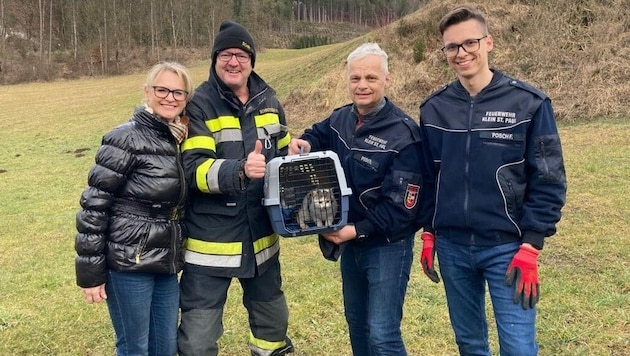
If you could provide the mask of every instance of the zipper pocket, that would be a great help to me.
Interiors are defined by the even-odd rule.
[[[140,242],[136,250],[135,258],[135,262],[136,264],[140,264],[140,259],[141,255],[145,248],[148,241],[149,235],[148,233],[147,233]]]

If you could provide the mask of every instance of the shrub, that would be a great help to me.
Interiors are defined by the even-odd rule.
[[[333,43],[330,38],[326,36],[314,35],[307,35],[305,36],[300,36],[293,40],[292,48],[297,49],[307,48],[320,46],[325,45]]]
[[[403,20],[400,20],[399,24],[396,30],[398,36],[402,38],[402,37],[406,37],[412,34],[413,30],[414,30],[412,25]]]
[[[413,56],[415,63],[419,63],[423,61],[424,59],[426,49],[426,45],[424,40],[423,39],[419,37],[414,41],[413,48]]]

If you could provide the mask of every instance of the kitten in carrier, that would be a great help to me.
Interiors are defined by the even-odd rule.
[[[335,198],[333,188],[316,188],[307,193],[303,200],[298,212],[297,220],[301,229],[307,229],[308,227],[307,222],[311,221],[315,223],[317,227],[331,226],[337,213],[338,208],[336,199]]]

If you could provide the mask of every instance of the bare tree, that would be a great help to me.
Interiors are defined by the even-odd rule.
[[[190,48],[194,48],[195,42],[194,43],[193,28],[193,1],[191,0],[189,3],[189,24],[190,44]]]
[[[49,36],[48,57],[48,65],[50,66],[52,63],[52,37],[53,9],[53,0],[50,0],[49,13]]]
[[[151,41],[151,52],[154,58],[155,56],[156,58],[156,32],[154,14],[154,5],[153,0],[151,0],[150,3],[150,21]]]
[[[76,0],[72,0],[72,32],[73,52],[73,56],[75,61],[77,60],[78,52],[78,43],[77,22],[77,17]]]
[[[44,63],[43,62],[43,42],[44,20],[44,5],[42,0],[38,0],[39,8],[39,48],[40,62]]]
[[[103,2],[103,34],[101,44],[101,65],[102,73],[105,74],[108,67],[108,59],[109,55],[108,48],[108,37],[107,14],[107,2]]]
[[[115,43],[115,58],[116,72],[118,75],[119,71],[119,66],[120,36],[121,38],[118,24],[117,9],[117,1],[113,0],[113,22],[114,20],[113,27]]]
[[[175,59],[177,59],[177,43],[176,28],[175,17],[174,13],[173,0],[170,0],[170,7],[171,11],[170,14],[171,26],[173,41],[173,46],[175,54]]]
[[[0,0],[0,35],[2,39],[1,43],[0,66],[0,77],[4,76],[3,68],[2,66],[6,64],[6,44],[7,32],[5,19],[4,4],[4,0]]]

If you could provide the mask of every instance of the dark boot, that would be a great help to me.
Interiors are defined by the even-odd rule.
[[[290,339],[291,338],[286,337],[286,345],[273,351],[270,355],[271,356],[280,356],[289,354],[294,352],[294,347]]]
[[[294,352],[294,347],[290,339],[287,336],[285,340],[286,344],[285,345],[277,349],[271,351],[263,350],[256,348],[257,350],[251,349],[251,356],[281,356],[289,354]],[[252,348],[252,345],[249,346]]]

